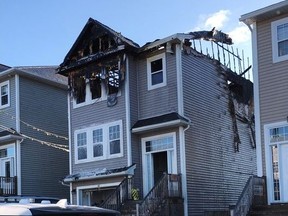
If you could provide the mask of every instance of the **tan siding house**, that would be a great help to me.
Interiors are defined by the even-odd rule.
[[[241,16],[240,21],[244,22],[249,27],[252,32],[253,58],[254,66],[253,76],[254,80],[255,110],[256,137],[257,155],[257,170],[258,176],[266,176],[267,182],[268,203],[288,202],[288,136],[288,97],[287,93],[288,87],[288,77],[287,73],[288,63],[288,1],[283,1],[278,3],[252,12]]]

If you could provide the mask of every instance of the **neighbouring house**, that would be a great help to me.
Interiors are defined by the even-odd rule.
[[[0,65],[0,154],[0,196],[24,195],[31,196],[45,196],[63,198],[69,197],[69,187],[61,185],[61,180],[64,173],[68,172],[69,168],[68,138],[67,95],[67,78],[56,74],[55,67],[9,67],[4,65]]]
[[[227,34],[216,30],[175,34],[140,46],[102,23],[90,18],[58,69],[58,73],[68,77],[69,95],[68,105],[70,136],[70,172],[62,181],[70,184],[71,200],[73,204],[88,205],[99,205],[107,208],[118,209],[124,214],[137,208],[139,215],[149,215],[161,211],[160,215],[203,215],[212,212],[228,212],[230,205],[235,205],[249,177],[256,174],[256,154],[254,138],[253,99],[253,83],[247,79],[250,67],[244,68],[239,56],[234,54],[231,39]],[[204,51],[204,41],[210,46],[210,55]]]
[[[288,95],[284,94],[287,89],[288,78],[287,74],[288,62],[288,1],[283,1],[258,10],[242,15],[240,20],[248,26],[252,33],[252,44],[254,72],[253,70],[254,90],[255,122],[257,154],[257,176],[266,176],[267,182],[267,198],[268,204],[283,203],[288,203],[288,108]]]

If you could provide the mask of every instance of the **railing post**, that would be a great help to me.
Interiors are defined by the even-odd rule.
[[[139,211],[139,204],[137,202],[136,207],[136,216],[140,216]]]

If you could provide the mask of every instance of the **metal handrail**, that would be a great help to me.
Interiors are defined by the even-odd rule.
[[[132,178],[126,177],[115,189],[107,198],[104,202],[100,204],[100,208],[101,207],[114,210],[119,210],[120,208],[126,200],[131,199],[131,192],[132,182]]]
[[[160,180],[159,180],[146,196],[140,204],[137,204],[136,211],[137,209],[137,216],[148,216],[152,215],[154,211],[158,208],[159,208],[159,205],[169,197],[182,197],[181,175],[177,175],[164,173]]]

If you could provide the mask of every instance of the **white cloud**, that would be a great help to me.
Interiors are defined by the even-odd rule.
[[[221,29],[224,25],[225,23],[229,21],[229,15],[231,14],[229,10],[221,10],[213,14],[208,15],[204,24],[204,26],[210,29],[211,28],[216,27],[216,29]]]
[[[239,24],[239,26],[235,27],[233,30],[228,33],[230,37],[231,37],[234,44],[237,44],[249,42],[251,38],[251,33],[247,26],[246,26],[243,24]]]

